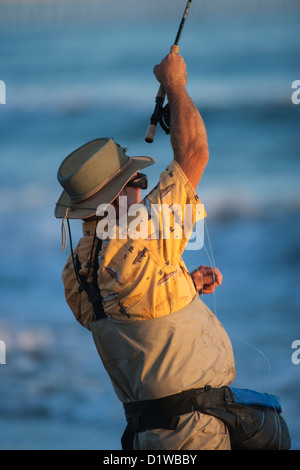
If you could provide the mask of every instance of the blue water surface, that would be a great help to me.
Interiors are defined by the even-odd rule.
[[[77,324],[65,301],[60,275],[66,256],[61,249],[60,224],[54,217],[54,205],[61,191],[55,177],[61,160],[78,146],[97,137],[112,136],[133,155],[152,155],[158,162],[149,172],[150,186],[155,184],[160,173],[172,159],[170,140],[159,128],[154,144],[145,144],[144,138],[158,85],[151,69],[168,51],[174,39],[182,9],[177,14],[169,1],[169,16],[166,5],[130,1],[130,12],[121,6],[111,12],[109,2],[97,2],[97,22],[87,6],[55,3],[22,5],[0,4],[0,79],[6,82],[6,105],[0,105],[0,189],[1,203],[0,338],[6,344],[6,364],[0,365],[0,449],[120,449],[120,437],[125,425],[122,406],[117,400],[91,340],[90,333]],[[300,293],[299,288],[300,234],[299,141],[300,107],[291,102],[292,82],[300,78],[299,9],[271,9],[262,12],[233,8],[219,12],[208,9],[203,15],[199,6],[190,12],[180,45],[188,70],[188,90],[206,123],[211,157],[197,192],[207,211],[205,246],[202,250],[185,252],[184,257],[189,270],[203,264],[217,266],[223,274],[223,284],[214,295],[202,297],[224,325],[232,341],[236,360],[237,377],[233,385],[279,395],[291,432],[293,449],[300,449],[299,406],[300,365],[292,363],[292,342],[300,339]],[[72,222],[74,242],[81,236],[81,223]]]

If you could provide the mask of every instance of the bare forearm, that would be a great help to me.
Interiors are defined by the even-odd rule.
[[[170,126],[171,142],[173,149],[175,159],[190,180],[195,189],[199,182],[206,167],[209,155],[206,130],[201,115],[189,96],[185,87],[181,86],[176,88],[169,88],[167,91],[168,100],[170,108]]]
[[[191,182],[195,190],[201,178],[207,163],[209,154],[205,127],[202,119],[196,107],[189,96],[186,89],[187,76],[186,71],[186,65],[182,57],[174,52],[166,56],[160,64],[154,67],[154,72],[158,80],[162,85],[167,95],[169,103],[171,119],[170,125],[171,141],[174,153],[174,157]]]

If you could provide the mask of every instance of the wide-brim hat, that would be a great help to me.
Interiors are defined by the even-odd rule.
[[[124,149],[111,138],[100,138],[89,142],[74,151],[64,159],[59,168],[57,176],[59,183],[65,188],[56,204],[55,213],[55,218],[63,218],[66,216],[71,219],[84,219],[96,215],[97,209],[100,204],[109,205],[120,193],[135,173],[155,163],[154,158],[147,156],[139,156],[129,157]]]

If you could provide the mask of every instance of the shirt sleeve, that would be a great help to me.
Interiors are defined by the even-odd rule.
[[[151,243],[151,250],[171,264],[176,264],[181,257],[191,237],[195,223],[203,223],[206,216],[204,208],[191,183],[177,162],[174,159],[164,172],[161,173],[159,182],[148,195],[144,198],[143,203],[147,209],[149,221],[148,226],[149,236]]]

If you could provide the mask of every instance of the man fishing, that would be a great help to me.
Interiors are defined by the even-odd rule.
[[[97,225],[104,217],[96,208],[113,207],[118,218],[122,197],[127,197],[127,206],[140,202],[147,207],[166,204],[170,207],[175,204],[192,206],[192,226],[197,218],[196,210],[200,203],[196,190],[208,161],[208,147],[206,131],[202,118],[186,90],[187,74],[184,59],[173,51],[154,67],[154,74],[166,92],[170,109],[170,130],[173,159],[151,192],[141,201],[141,192],[146,177],[139,171],[155,162],[151,157],[128,157],[123,149],[111,139],[97,139],[76,150],[63,161],[57,176],[64,190],[56,206],[56,217],[67,219],[83,219],[83,237],[69,257],[63,271],[66,300],[79,322],[91,331],[97,348],[118,397],[124,405],[128,425],[122,439],[123,449],[165,449],[169,450],[206,449],[230,449],[229,433],[224,423],[216,417],[196,411],[191,401],[195,393],[204,393],[208,387],[217,388],[230,384],[236,376],[231,342],[219,321],[200,299],[198,293],[210,293],[222,283],[222,276],[218,269],[202,266],[190,274],[181,257],[188,240],[182,227],[181,237],[162,237],[163,219],[159,221],[158,237],[133,238],[119,236],[120,225],[116,224],[116,237],[98,242]]]

